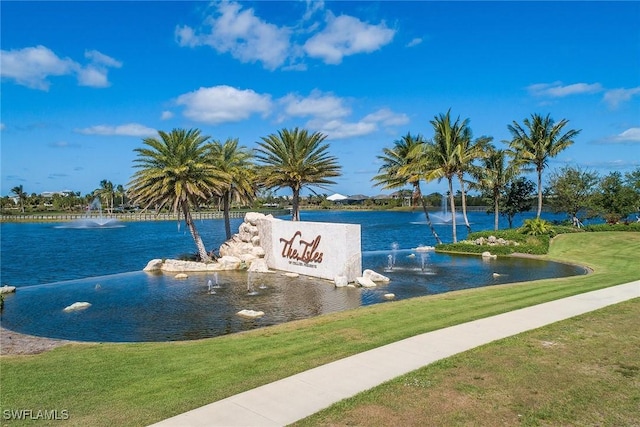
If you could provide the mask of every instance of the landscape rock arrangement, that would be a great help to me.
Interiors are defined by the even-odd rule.
[[[248,212],[240,226],[237,234],[234,234],[232,238],[222,244],[219,251],[220,256],[216,262],[207,263],[169,259],[156,259],[149,261],[144,270],[148,272],[159,271],[167,273],[175,273],[177,278],[184,279],[188,277],[187,272],[210,272],[230,270],[247,270],[253,272],[273,273],[269,269],[265,260],[265,251],[261,245],[261,239],[258,225],[261,220],[276,220],[273,216],[255,212]],[[361,277],[356,278],[355,283],[348,283],[346,276],[336,276],[334,282],[337,287],[351,286],[374,287],[381,283],[388,283],[390,279],[372,270],[364,270]],[[288,277],[297,277],[298,273],[283,273]]]

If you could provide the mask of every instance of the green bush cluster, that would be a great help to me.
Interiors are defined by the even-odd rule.
[[[550,236],[546,234],[534,236],[523,234],[521,229],[506,229],[508,230],[486,231],[476,232],[469,234],[468,239],[464,241],[453,244],[444,244],[436,246],[436,250],[440,252],[453,252],[479,254],[483,252],[488,251],[495,255],[509,255],[515,253],[537,254],[542,255],[548,252],[550,240]],[[511,244],[507,245],[476,245],[474,241],[482,237],[486,238],[493,236],[499,239],[501,238],[510,242],[517,242],[518,245]]]
[[[589,225],[584,227],[585,231],[593,232],[612,231],[621,231],[640,232],[640,222],[632,222],[634,223],[603,224]]]

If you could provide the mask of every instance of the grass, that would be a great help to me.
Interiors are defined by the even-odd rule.
[[[233,335],[191,342],[128,344],[74,344],[35,356],[4,356],[0,358],[1,391],[0,411],[15,409],[68,410],[70,417],[66,425],[98,426],[109,425],[145,425],[287,376],[363,351],[418,334],[531,305],[638,279],[637,254],[640,247],[640,234],[604,232],[563,235],[553,239],[547,258],[586,265],[595,271],[588,275],[468,290],[376,305]],[[621,361],[626,367],[636,365]]]
[[[468,425],[481,426],[516,425],[530,426],[549,425],[631,426],[640,424],[640,363],[637,352],[640,347],[640,332],[637,328],[637,320],[640,313],[640,298],[489,344],[438,362],[395,379],[337,404],[295,424],[299,426],[331,425],[404,426],[426,426]]]

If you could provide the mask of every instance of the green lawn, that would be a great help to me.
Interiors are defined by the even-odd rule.
[[[637,257],[640,247],[640,233],[603,233],[562,235],[553,240],[548,258],[586,265],[595,271],[590,275],[468,290],[376,305],[238,334],[192,342],[129,344],[74,344],[35,356],[4,356],[0,358],[1,391],[0,409],[67,410],[71,418],[64,424],[84,426],[117,425],[145,425],[287,376],[366,350],[421,333],[571,295],[639,279]]]

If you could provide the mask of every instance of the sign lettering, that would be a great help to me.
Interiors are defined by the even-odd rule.
[[[305,264],[314,263],[322,264],[323,257],[323,253],[317,250],[321,240],[321,235],[316,236],[313,240],[309,241],[302,240],[302,232],[297,230],[289,240],[280,237],[279,241],[283,243],[281,255],[285,258],[290,260],[299,261]]]

